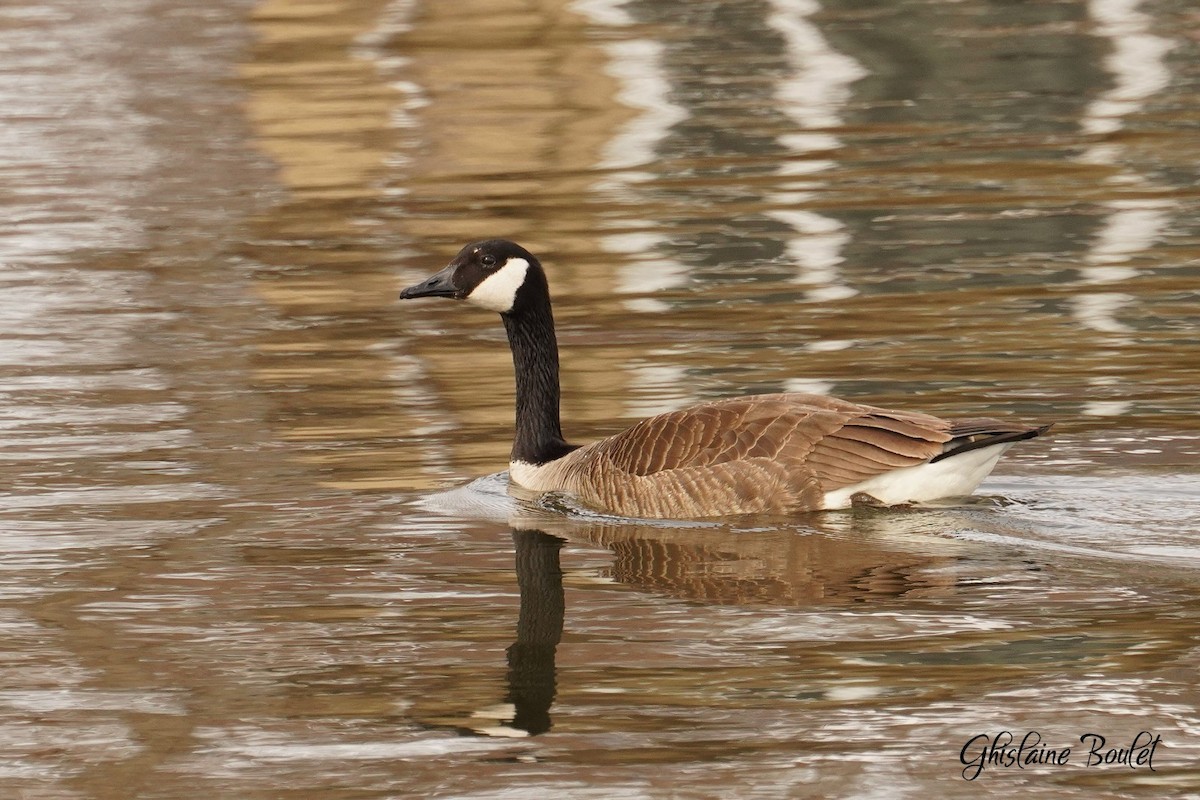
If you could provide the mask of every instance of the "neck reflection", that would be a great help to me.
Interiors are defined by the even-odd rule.
[[[551,728],[550,708],[555,698],[556,684],[555,653],[562,636],[565,608],[560,552],[564,541],[536,530],[514,529],[512,533],[515,549],[516,570],[520,595],[520,607],[515,641],[507,650],[508,673],[507,680],[509,688],[506,701],[513,706],[514,714],[511,727],[531,735],[542,734]]]

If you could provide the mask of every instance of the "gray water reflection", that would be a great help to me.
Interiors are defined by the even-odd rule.
[[[1197,438],[1197,50],[1194,9],[1184,0],[869,5],[841,0],[585,0],[539,4],[381,0],[77,3],[36,0],[0,9],[0,634],[0,795],[23,797],[491,797],[532,794],[583,797],[1030,795],[1178,795],[1197,792]],[[560,321],[569,434],[579,440],[612,432],[644,413],[736,392],[807,388],[948,414],[1010,413],[1059,421],[1055,437],[1016,451],[973,502],[957,507],[692,526],[597,518],[565,503],[514,500],[493,473],[506,462],[511,424],[511,364],[495,319],[446,305],[396,309],[395,290],[437,266],[465,241],[494,233],[518,238],[546,257]],[[970,735],[1036,729],[1060,747],[1092,729],[1122,743],[1144,728],[1164,736],[1155,772],[1088,768],[993,771],[966,785],[957,752]]]

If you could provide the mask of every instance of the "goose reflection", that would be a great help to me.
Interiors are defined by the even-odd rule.
[[[512,532],[516,574],[520,598],[515,640],[506,650],[507,668],[507,692],[502,704],[473,712],[469,728],[471,732],[494,737],[521,737],[541,734],[551,730],[550,710],[556,695],[556,651],[562,637],[565,612],[565,604],[560,555],[564,540],[535,529],[514,528]]]
[[[957,580],[951,567],[963,557],[964,543],[932,534],[940,525],[923,512],[883,514],[866,508],[827,520],[817,518],[802,524],[757,527],[751,519],[746,526],[655,527],[634,523],[593,524],[558,533],[570,540],[610,550],[613,562],[599,577],[633,589],[689,601],[735,605],[762,604],[811,607],[953,594]]]
[[[506,692],[501,703],[473,713],[467,727],[472,733],[496,737],[518,737],[544,734],[554,727],[551,711],[559,689],[556,659],[563,636],[566,611],[561,553],[565,546],[610,551],[611,564],[591,573],[573,573],[571,580],[584,588],[624,589],[706,604],[789,606],[816,610],[849,605],[911,604],[955,595],[962,582],[996,578],[992,566],[981,561],[979,545],[945,537],[947,525],[962,524],[973,509],[956,508],[884,513],[870,509],[778,526],[746,519],[744,525],[645,524],[634,521],[582,519],[540,510],[511,517],[514,564],[520,597],[514,642],[506,649]]]
[[[515,708],[511,727],[534,735],[548,731],[551,726],[549,710],[555,696],[556,686],[555,653],[563,632],[565,605],[560,555],[564,541],[537,530],[520,529],[513,531],[516,571],[520,594],[520,603],[515,642],[507,649],[509,691],[506,700]]]

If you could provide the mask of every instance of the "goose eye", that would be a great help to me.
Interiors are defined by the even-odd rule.
[[[486,267],[492,267],[497,264],[497,260],[495,256],[490,254],[484,254],[480,260],[482,265]]]

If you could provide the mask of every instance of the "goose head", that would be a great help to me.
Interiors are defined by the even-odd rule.
[[[536,257],[514,242],[502,239],[493,239],[466,245],[445,268],[419,283],[404,289],[400,294],[401,299],[428,297],[446,297],[463,300],[486,309],[509,315],[518,314],[525,308],[548,297],[544,272]]]

